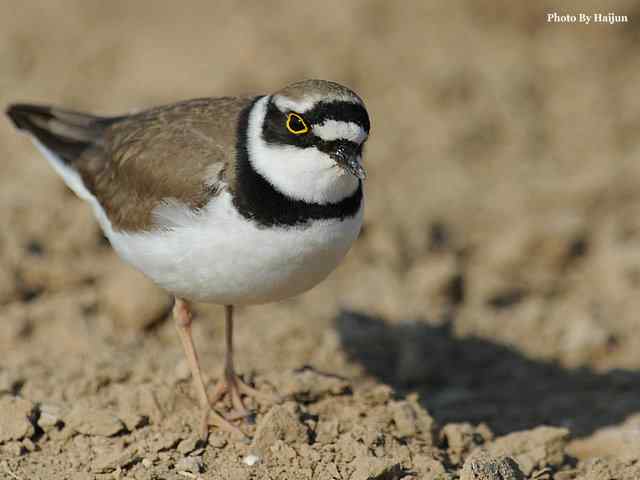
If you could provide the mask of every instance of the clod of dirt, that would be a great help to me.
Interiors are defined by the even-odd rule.
[[[637,480],[640,476],[640,465],[637,461],[632,459],[625,461],[614,459],[609,459],[595,458],[582,463],[578,471],[578,476],[573,477],[582,480]]]
[[[204,467],[202,457],[198,456],[194,456],[190,457],[186,457],[182,458],[176,463],[175,468],[178,472],[187,472],[196,474],[202,472]]]
[[[23,454],[25,450],[21,442],[15,441],[10,441],[0,446],[0,453],[13,457],[17,457]]]
[[[133,411],[129,410],[119,411],[118,416],[124,424],[128,431],[132,431],[148,423],[148,418],[145,416]]]
[[[493,435],[487,426],[483,424],[476,426],[466,423],[451,423],[444,426],[440,434],[442,439],[448,446],[448,453],[452,464],[457,465],[461,464],[468,454],[477,447],[493,439]]]
[[[569,433],[568,429],[545,426],[541,426],[531,430],[512,433],[498,438],[486,446],[488,452],[496,457],[503,456],[512,457],[517,463],[524,474],[528,476],[535,470],[542,469],[548,466],[559,466],[564,462],[565,450],[569,440]]]
[[[575,439],[569,445],[567,450],[570,455],[583,459],[597,457],[637,458],[640,453],[640,413],[627,418],[622,425],[608,426],[597,430],[590,436],[586,438]]]
[[[149,444],[148,449],[153,452],[156,453],[172,449],[178,445],[182,438],[179,434],[173,433],[166,433],[152,439]]]
[[[328,395],[339,395],[345,393],[349,388],[349,383],[345,380],[337,376],[325,374],[317,371],[311,368],[304,368],[285,376],[279,375],[269,379],[281,396],[291,398],[304,402],[312,402]]]
[[[390,463],[381,459],[371,456],[357,458],[354,462],[355,470],[349,480],[396,480],[401,478],[404,472],[400,465],[396,463]]]
[[[504,456],[493,456],[483,449],[477,449],[466,459],[460,475],[460,480],[524,480],[524,475],[517,464],[512,458]]]
[[[62,426],[62,418],[63,408],[58,405],[45,403],[39,406],[40,414],[37,423],[40,428],[46,433],[55,428]]]
[[[107,473],[115,470],[119,468],[124,468],[140,460],[139,452],[137,447],[133,446],[123,450],[119,449],[114,452],[108,452],[96,458],[92,465],[92,470],[97,473]]]
[[[415,396],[405,400],[392,402],[389,406],[392,412],[393,418],[396,428],[396,434],[400,437],[407,437],[421,434],[426,438],[431,440],[431,444],[433,444],[435,431],[435,421],[419,404]]]
[[[115,262],[102,282],[101,298],[107,310],[113,318],[116,325],[135,331],[141,331],[159,319],[170,308],[170,299],[167,294],[140,273],[121,262]],[[136,292],[135,296],[130,294]]]
[[[182,455],[187,455],[199,448],[203,443],[201,439],[197,437],[190,437],[183,440],[178,444],[177,449]]]
[[[414,473],[415,478],[426,480],[446,480],[446,469],[442,462],[439,461],[426,455],[416,455],[413,460],[412,472]]]
[[[260,457],[264,456],[271,446],[278,440],[282,441],[288,445],[292,444],[307,443],[308,439],[307,429],[300,421],[294,412],[297,407],[295,403],[289,402],[282,405],[276,405],[272,407],[259,424],[251,445],[251,454]]]
[[[34,433],[34,428],[30,420],[34,407],[33,403],[23,398],[12,396],[5,396],[0,398],[0,444],[6,442],[13,440],[20,440],[23,438],[32,436]]]
[[[209,434],[208,443],[211,447],[218,449],[224,448],[227,444],[228,442],[224,437],[219,434],[213,433],[213,432]]]
[[[87,435],[92,435],[108,437],[118,434],[125,429],[123,422],[117,417],[108,412],[101,410],[95,410],[82,406],[75,406],[64,419],[69,428],[79,433]]]

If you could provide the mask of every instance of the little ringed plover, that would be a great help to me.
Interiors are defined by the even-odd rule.
[[[101,117],[49,106],[12,104],[6,112],[18,129],[25,131],[70,189],[90,204],[99,223],[118,255],[176,298],[173,313],[203,410],[202,433],[206,437],[209,422],[236,433],[241,433],[228,419],[248,415],[241,395],[260,395],[236,376],[233,361],[233,306],[277,301],[305,292],[327,277],[341,261],[360,232],[364,207],[362,152],[371,125],[362,99],[348,88],[330,81],[308,80],[292,84],[270,95],[194,99],[151,109],[137,114],[109,117]],[[216,303],[226,307],[226,350],[224,374],[211,395],[207,395],[191,333],[191,301]],[[210,407],[226,392],[237,412],[226,419]]]

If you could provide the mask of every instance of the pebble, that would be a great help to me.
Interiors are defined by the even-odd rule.
[[[504,456],[499,456],[495,457],[489,454],[486,450],[478,449],[471,454],[466,460],[460,474],[460,480],[524,480],[524,476],[518,465],[512,458]]]
[[[201,473],[204,468],[202,457],[196,456],[189,456],[181,459],[176,463],[175,468],[178,472],[183,471],[193,473]]]
[[[253,466],[259,462],[260,461],[260,457],[254,454],[250,454],[245,457],[244,456],[243,463],[244,463],[249,466]]]

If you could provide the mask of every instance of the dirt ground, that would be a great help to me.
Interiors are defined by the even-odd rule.
[[[206,445],[196,438],[198,412],[181,346],[169,316],[170,298],[119,261],[102,236],[88,208],[67,189],[25,138],[0,121],[0,479],[205,479],[464,480],[535,479],[630,480],[640,478],[640,100],[640,10],[636,1],[609,2],[604,11],[591,2],[536,2],[392,2],[380,0],[312,2],[144,2],[71,0],[60,2],[0,2],[0,106],[15,101],[52,103],[110,115],[189,97],[271,92],[296,79],[327,78],[349,85],[365,99],[373,122],[366,154],[368,177],[365,230],[342,265],[329,279],[306,295],[277,304],[238,310],[236,360],[239,370],[262,391],[284,394],[284,404],[255,403],[255,423],[241,425],[254,439],[245,444],[215,429]],[[199,305],[194,334],[210,385],[218,378],[223,356],[223,312],[220,306]],[[545,13],[615,13],[629,16],[628,24],[548,24]]]

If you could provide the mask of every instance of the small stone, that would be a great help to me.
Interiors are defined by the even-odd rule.
[[[150,468],[152,467],[154,462],[149,458],[144,458],[141,463],[146,468]]]
[[[524,480],[524,475],[517,464],[512,458],[503,456],[493,457],[486,450],[478,449],[467,458],[461,471],[460,480]]]
[[[109,437],[118,434],[124,430],[125,426],[119,418],[112,414],[102,410],[94,410],[80,406],[73,408],[66,418],[67,425],[74,431],[87,435],[92,435]]]
[[[256,464],[260,461],[260,457],[254,454],[250,454],[245,457],[244,456],[243,463],[244,463],[249,466],[252,466]]]
[[[185,457],[181,459],[176,463],[175,468],[178,472],[188,472],[196,474],[202,472],[204,467],[203,461],[201,457],[197,456],[191,456],[189,457]]]
[[[33,426],[30,420],[34,407],[33,403],[23,398],[12,396],[0,397],[0,443],[7,442],[13,440],[20,440],[26,437],[31,437],[35,431]]]

